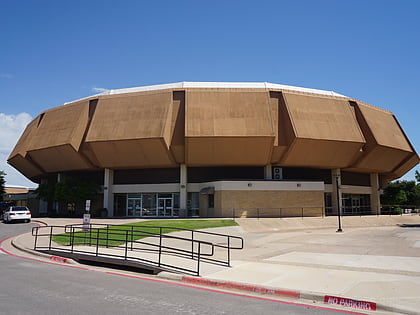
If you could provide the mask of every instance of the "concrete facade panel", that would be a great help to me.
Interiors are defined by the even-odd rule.
[[[187,151],[186,163],[190,166],[209,166],[232,165],[242,166],[245,165],[265,165],[269,163],[271,156],[273,137],[192,137],[186,139]]]
[[[154,167],[167,167],[176,165],[176,163],[172,160],[163,138],[157,138],[153,139],[132,140],[118,141],[105,141],[89,143],[90,150],[94,153],[101,167],[108,168],[139,168],[143,167],[147,168]]]
[[[76,170],[86,170],[92,168],[91,164],[86,161],[69,143],[65,145],[57,146],[48,148],[31,151],[28,154],[32,160],[36,162],[36,164],[41,166],[44,171],[49,172],[58,172]]]
[[[31,139],[33,135],[36,131],[36,127],[39,122],[40,116],[40,115],[33,120],[28,124],[17,143],[16,144],[13,150],[9,156],[9,160],[18,155],[19,155],[24,158],[25,158]]]
[[[15,155],[11,158],[9,158],[8,163],[18,170],[27,177],[29,178],[33,178],[41,175],[45,172],[39,168],[35,165],[28,159],[23,157],[19,154]]]
[[[389,177],[390,180],[396,179],[401,177],[402,176],[414,167],[419,164],[420,160],[417,154],[416,153],[412,153],[411,155],[396,168],[393,170]]]
[[[384,110],[361,102],[357,102],[357,105],[361,112],[375,140],[377,145],[398,149],[403,151],[412,152],[411,147],[393,114],[389,112]]]
[[[282,159],[280,164],[286,166],[302,166],[309,167],[332,168],[341,168],[351,164],[355,157],[362,147],[362,143],[355,142],[332,141],[308,139],[296,139]]]
[[[383,173],[391,172],[393,169],[412,154],[409,152],[403,151],[398,149],[380,146],[376,146],[365,155],[356,165],[355,169],[361,171],[371,171]]]
[[[218,90],[211,90],[188,90],[186,102],[186,137],[222,137],[245,136],[257,136],[274,137],[272,125],[269,100],[266,91],[256,92],[245,92]]]
[[[164,137],[164,132],[168,119],[168,114],[172,101],[172,94],[169,90],[159,93],[149,93],[142,95],[135,95],[117,96],[99,99],[86,139],[87,144],[100,141],[144,139],[160,137]],[[168,147],[170,143],[165,143]]]
[[[296,137],[301,138],[326,140],[333,141],[362,143],[366,142],[359,127],[355,116],[348,101],[339,99],[320,97],[314,97],[296,94],[283,93],[287,109],[291,119]]]
[[[83,137],[88,124],[89,102],[87,101],[81,101],[59,107],[46,111],[40,115],[36,128],[36,132],[31,133],[30,145],[28,146],[27,151],[31,151],[66,145],[72,146],[75,151],[78,151],[83,140]]]

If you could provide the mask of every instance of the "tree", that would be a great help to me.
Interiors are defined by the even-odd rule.
[[[415,173],[415,177],[417,182],[420,183],[420,175],[419,171],[416,170]]]
[[[387,187],[384,189],[384,193],[381,197],[381,203],[385,205],[420,205],[420,184],[418,184],[414,181],[407,181],[397,181],[388,183]]]
[[[399,190],[395,197],[395,203],[398,205],[402,205],[406,204],[408,199],[407,196],[406,192],[403,190]]]
[[[4,171],[0,171],[0,201],[3,201],[3,196],[5,193],[5,177],[6,173]]]
[[[63,182],[50,183],[46,183],[40,184],[38,188],[35,191],[39,199],[46,201],[54,201],[72,203],[77,203],[82,202],[86,200],[95,200],[100,190],[100,186],[96,183],[83,180],[68,176]]]

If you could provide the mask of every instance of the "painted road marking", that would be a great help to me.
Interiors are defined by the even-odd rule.
[[[324,298],[324,302],[328,304],[339,305],[352,308],[365,310],[370,311],[376,311],[377,308],[376,303],[367,301],[360,301],[347,298],[332,296],[328,296],[327,294]]]

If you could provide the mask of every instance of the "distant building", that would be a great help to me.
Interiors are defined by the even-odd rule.
[[[39,214],[39,201],[34,191],[36,189],[20,186],[14,186],[10,185],[5,187],[5,193],[3,197],[4,202],[11,205],[22,206],[27,206],[31,211],[33,215],[38,216]]]
[[[13,194],[26,193],[30,190],[29,189],[28,187],[20,186],[5,186],[5,194]]]
[[[8,159],[9,163],[34,182],[62,181],[66,176],[86,178],[103,186],[103,193],[95,207],[108,209],[108,216],[171,217],[183,216],[222,217],[254,215],[257,208],[264,215],[297,215],[314,216],[337,213],[337,205],[341,202],[345,214],[366,212],[375,214],[380,212],[379,196],[381,188],[388,180],[397,179],[419,163],[419,158],[397,120],[391,112],[333,92],[266,83],[215,83],[183,82],[171,84],[112,90],[44,111],[29,124]],[[44,213],[52,206],[41,202],[40,213]]]

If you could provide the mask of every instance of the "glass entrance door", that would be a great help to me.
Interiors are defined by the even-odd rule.
[[[158,216],[173,216],[173,199],[171,198],[158,198]]]
[[[359,214],[361,209],[360,208],[361,203],[360,202],[360,198],[357,196],[356,196],[352,198],[352,210],[353,214]]]
[[[140,198],[129,198],[127,204],[127,216],[141,216],[142,203],[142,199]]]

